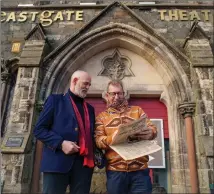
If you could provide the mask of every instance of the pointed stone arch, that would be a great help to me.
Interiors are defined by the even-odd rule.
[[[158,69],[159,73],[165,81],[165,85],[172,88],[176,95],[176,96],[180,96],[179,102],[192,100],[191,91],[191,86],[188,75],[190,63],[184,54],[177,53],[177,56],[165,45],[159,40],[146,32],[124,24],[114,23],[97,29],[86,34],[76,40],[71,44],[67,46],[64,50],[60,52],[54,60],[49,62],[48,70],[42,84],[42,89],[40,95],[40,99],[44,99],[52,92],[62,92],[60,89],[63,82],[68,81],[72,72],[79,68],[78,64],[82,64],[89,58],[97,53],[110,48],[121,47],[130,50],[146,59],[154,66]]]
[[[90,58],[100,52],[110,48],[123,48],[131,51],[145,58],[157,71],[162,78],[165,86],[164,93],[164,101],[170,114],[168,115],[170,140],[170,152],[172,161],[171,164],[173,176],[178,177],[172,183],[173,191],[187,192],[186,182],[189,182],[187,171],[185,170],[185,163],[188,163],[186,155],[186,146],[183,120],[180,115],[178,110],[178,106],[185,101],[189,102],[193,100],[192,89],[190,81],[190,63],[187,57],[175,48],[171,48],[168,43],[145,31],[140,30],[125,24],[117,23],[113,23],[102,27],[98,28],[81,36],[68,45],[57,54],[57,56],[50,60],[44,66],[47,70],[46,74],[43,80],[40,93],[40,100],[44,100],[51,92],[56,93],[60,93],[64,91],[64,88],[67,84],[71,75],[75,70],[79,69],[82,64]],[[179,157],[179,161],[175,159]]]

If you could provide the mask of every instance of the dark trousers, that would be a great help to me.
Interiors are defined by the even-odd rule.
[[[107,188],[108,194],[151,194],[152,192],[152,186],[151,179],[149,175],[149,169],[145,169],[145,170],[136,171],[132,172],[127,172],[111,171],[107,171]]]
[[[43,193],[46,194],[64,194],[66,191],[67,186],[69,185],[70,189],[70,193],[75,194],[89,194],[90,190],[92,174],[93,174],[93,168],[84,167],[83,164],[83,159],[79,157],[75,160],[71,170],[67,173],[50,173],[44,172],[43,175]]]

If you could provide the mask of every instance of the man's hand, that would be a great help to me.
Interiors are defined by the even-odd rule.
[[[64,140],[62,144],[62,151],[66,154],[72,154],[78,152],[79,152],[80,147],[75,143],[71,141]]]
[[[133,135],[128,138],[132,141],[133,140],[151,140],[153,137],[153,132],[151,128],[147,128],[147,129],[139,133]]]

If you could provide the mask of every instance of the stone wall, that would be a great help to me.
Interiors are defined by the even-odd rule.
[[[182,45],[189,32],[192,25],[193,21],[169,21],[168,16],[164,22],[160,18],[160,13],[158,12],[159,8],[149,9],[131,8],[138,16],[144,20],[167,40],[177,47],[183,52]],[[73,34],[77,33],[78,31],[105,8],[98,8],[94,9],[82,8],[71,8],[67,9],[68,10],[84,10],[84,17],[83,21],[55,21],[52,25],[45,27],[45,32],[50,43],[53,49],[60,45],[64,41]],[[28,33],[35,25],[38,20],[34,22],[29,20],[26,22],[19,23],[17,22],[2,22],[1,25],[2,29],[1,40],[1,44],[2,46],[1,51],[2,57],[6,59],[11,58],[20,54],[11,53],[11,47],[13,42],[20,41],[23,47],[24,42],[24,38]],[[208,36],[211,36],[211,42],[213,42],[213,10],[210,10],[210,20],[208,21],[200,20],[199,24],[204,30]],[[4,11],[4,3],[8,3],[11,7],[16,1],[6,1],[1,1],[3,6],[2,11],[8,12],[15,11],[17,12],[17,14],[24,10],[20,8],[12,9],[8,8]],[[117,14],[124,15],[123,22],[128,24],[133,25],[130,20],[128,13],[124,12],[125,13],[120,12]],[[112,19],[110,20],[102,20],[102,26],[114,21]],[[41,11],[29,7],[26,11]],[[57,12],[58,10],[46,7],[46,10],[52,10]],[[66,10],[67,8],[63,8],[60,10]],[[192,10],[193,9],[188,9],[188,12]],[[24,4],[28,1],[23,1]],[[194,1],[189,1],[190,4]],[[163,9],[168,9],[166,8],[160,8]],[[199,14],[201,18],[203,17]],[[113,17],[117,17],[116,15]]]
[[[76,40],[96,29],[100,29],[104,26],[115,22],[125,24],[134,27],[144,34],[147,29],[151,34],[150,38],[155,34],[163,36],[168,43],[164,42],[160,43],[160,37],[158,37],[158,46],[152,45],[153,50],[158,51],[163,50],[168,52],[166,58],[167,62],[162,60],[165,56],[160,57],[151,51],[152,55],[150,63],[154,66],[165,84],[165,88],[170,91],[167,98],[174,102],[168,105],[170,127],[170,148],[172,172],[173,192],[189,192],[190,185],[186,143],[183,119],[177,114],[177,105],[183,100],[183,96],[190,96],[188,100],[193,100],[196,104],[196,112],[194,117],[195,137],[197,156],[197,167],[198,169],[200,192],[209,192],[209,186],[214,184],[212,175],[213,173],[213,151],[209,148],[212,148],[213,126],[213,67],[212,62],[213,54],[210,45],[213,41],[213,20],[211,16],[209,21],[199,21],[198,24],[206,35],[205,40],[198,40],[197,37],[188,37],[190,33],[193,21],[170,21],[168,15],[163,22],[157,8],[147,10],[134,7],[130,8],[133,12],[132,14],[121,6],[116,6],[111,9],[109,9],[99,18],[83,31],[83,27],[96,16],[100,14],[103,8],[69,8],[69,9],[84,10],[84,21],[56,21],[51,25],[44,28],[44,32],[51,47],[49,53],[54,50],[66,40],[70,38],[80,30],[80,35],[68,46],[72,46]],[[29,184],[32,171],[29,171],[27,176],[23,170],[27,164],[28,160],[32,162],[32,152],[30,155],[24,154],[12,154],[4,155],[3,164],[3,174],[7,184],[6,191],[14,192],[13,184],[19,187],[20,191],[26,191],[24,187]],[[24,37],[35,27],[35,22],[30,21],[21,23],[2,22],[2,57],[8,59],[22,54],[20,53],[11,53],[11,46],[13,42],[20,41],[23,47],[25,42]],[[34,106],[37,97],[36,93],[40,92],[39,84],[43,77],[39,77],[39,63],[37,69],[29,67],[27,59],[21,65],[26,67],[20,67],[18,72],[23,72],[24,78],[19,75],[16,87],[16,93],[21,92],[23,97],[29,97],[25,90],[19,90],[21,79],[25,80],[26,88],[30,79],[24,79],[33,69],[37,72],[34,78],[39,86],[35,86],[34,96],[32,97]],[[104,172],[95,170],[92,189],[96,193],[105,192],[105,188],[100,186],[105,184]],[[19,130],[27,128],[29,137],[31,136],[32,122],[24,121],[15,125],[13,132],[15,133]],[[46,73],[48,78],[51,74],[49,70],[56,61],[50,58],[49,63],[42,64],[42,73]],[[2,6],[16,6],[20,1],[6,1],[2,1]],[[180,75],[181,71],[176,73],[176,66],[172,69],[172,65],[178,64],[184,75]],[[14,95],[13,103],[15,107],[22,108],[17,105],[18,98]],[[73,72],[69,64],[65,64],[68,70],[67,74]],[[188,56],[189,63],[182,58],[182,53]],[[207,53],[201,49],[197,50],[196,48],[201,48],[202,45],[207,47]],[[104,38],[95,41],[94,45],[99,41],[104,43]],[[4,10],[3,11],[8,12],[15,11],[8,8]],[[161,1],[160,2],[172,3],[176,1]],[[198,3],[195,1],[181,1],[191,3]],[[28,8],[28,11],[37,11],[33,8]],[[18,111],[14,109],[13,115],[17,115]],[[140,18],[145,21],[144,26],[139,19]],[[202,1],[206,4],[210,4],[211,1]],[[72,1],[72,5],[80,2],[78,1]],[[150,27],[146,27],[148,23],[154,30],[153,32]],[[30,3],[33,1],[21,1],[24,3]],[[21,12],[21,7],[14,10]],[[59,50],[55,55],[62,54]],[[132,4],[135,1],[125,1]],[[211,36],[211,42],[206,37]],[[138,34],[132,32],[133,37]],[[180,90],[183,86],[187,90]],[[81,50],[86,51],[87,46]],[[188,95],[183,92],[188,90]],[[186,47],[182,47],[186,41]],[[173,49],[173,55],[169,48]],[[50,1],[53,4],[57,1]],[[139,18],[134,17],[135,13]],[[60,10],[54,8],[56,12]],[[13,128],[9,127],[9,132]],[[65,80],[63,83],[66,88]],[[38,4],[39,0],[34,2]],[[69,4],[71,1],[65,1]],[[111,1],[105,1],[106,4]],[[44,9],[53,9],[48,7]],[[189,88],[188,82],[192,88]],[[210,10],[212,14],[214,10]],[[187,11],[192,11],[192,8]],[[151,49],[148,46],[147,50]],[[184,81],[177,81],[184,79]],[[40,1],[42,3],[46,1]],[[62,10],[68,9],[64,8]]]
[[[208,193],[213,186],[214,182],[212,174],[214,173],[213,168],[214,155],[213,152],[213,128],[214,124],[213,119],[213,80],[214,82],[213,54],[208,40],[202,37],[201,38],[197,37],[200,39],[195,39],[189,40],[185,46],[186,52],[190,58],[192,62],[192,68],[191,72],[194,100],[196,103],[196,110],[194,118],[195,126],[195,139],[196,145],[197,163],[199,182],[200,189],[201,193]]]
[[[32,3],[36,5],[49,5],[64,4],[68,4],[77,5],[81,2],[97,2],[97,4],[107,4],[112,3],[115,1],[113,0],[82,0],[84,1],[76,0],[39,0],[20,0],[22,1],[14,0],[2,0],[2,5],[5,6],[17,6],[17,5],[22,3],[23,4]],[[154,2],[161,3],[184,3],[197,4],[201,4],[201,1],[197,0],[178,0],[180,1],[172,0],[159,0]],[[137,0],[133,0],[125,1],[123,0],[119,2],[128,3],[138,3],[138,1]],[[206,0],[202,2],[206,4],[212,3],[212,0]],[[147,1],[145,0],[139,0],[142,2]]]

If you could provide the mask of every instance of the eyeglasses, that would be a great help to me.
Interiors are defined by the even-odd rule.
[[[117,95],[121,97],[122,96],[124,96],[124,92],[108,92],[108,93],[111,97],[115,97]]]

